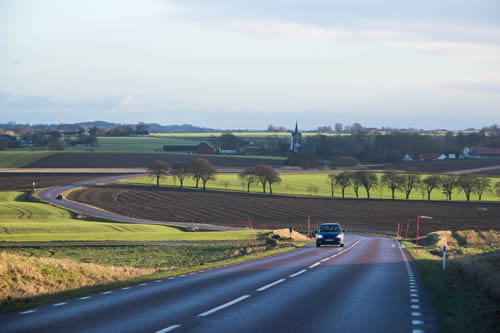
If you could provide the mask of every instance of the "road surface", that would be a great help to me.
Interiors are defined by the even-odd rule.
[[[244,230],[240,228],[227,227],[204,224],[161,221],[155,221],[124,216],[98,209],[74,202],[65,200],[56,200],[57,195],[72,188],[96,184],[99,183],[106,183],[118,181],[120,179],[132,177],[143,176],[142,174],[135,174],[133,175],[125,175],[96,179],[98,180],[85,181],[69,185],[60,186],[56,186],[41,190],[39,193],[39,197],[44,200],[52,203],[58,206],[89,215],[101,218],[127,222],[147,224],[158,224],[183,227],[196,228],[200,228],[210,230]]]
[[[369,236],[347,235],[345,247],[325,247],[317,248],[312,245],[301,249],[253,261],[209,269],[190,274],[123,287],[83,297],[45,305],[0,316],[1,332],[228,332],[437,332],[438,326],[432,306],[418,276],[414,263],[408,253],[393,239]]]

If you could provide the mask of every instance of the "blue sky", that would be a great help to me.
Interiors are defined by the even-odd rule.
[[[140,1],[46,1],[0,0],[0,122],[49,123],[103,120],[123,123],[154,122],[165,124],[191,123],[202,127],[265,129],[269,123],[293,127],[297,119],[303,129],[313,129],[317,126],[359,122],[369,127],[384,126],[455,129],[486,126],[500,121],[500,2],[496,0],[461,1],[455,0],[401,2],[393,0],[309,1],[148,0]]]

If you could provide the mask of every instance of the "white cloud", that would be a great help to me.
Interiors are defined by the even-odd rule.
[[[123,97],[119,104],[122,106],[130,106],[135,105],[139,102],[138,101],[135,97],[131,96],[127,96]]]

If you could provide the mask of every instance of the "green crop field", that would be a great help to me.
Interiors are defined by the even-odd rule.
[[[151,136],[165,137],[178,138],[204,138],[219,137],[223,134],[232,134],[236,136],[247,138],[263,138],[269,136],[275,136],[285,138],[290,138],[290,132],[218,132],[216,133],[150,133]],[[331,133],[309,132],[302,132],[302,136],[314,136],[318,135],[337,136],[352,135],[349,133]]]
[[[327,197],[331,197],[331,191],[326,172],[324,173],[286,174],[281,176],[282,182],[279,184],[273,184],[273,194],[278,194],[302,196]],[[216,189],[246,191],[246,185],[241,182],[237,174],[218,174],[216,180],[207,183],[207,189]],[[390,189],[380,186],[370,191],[370,197],[376,199],[390,199],[392,198]],[[149,177],[138,177],[121,180],[125,183],[138,184],[142,185],[147,184],[155,185],[154,181]],[[411,200],[418,200],[427,199],[426,193],[422,193],[420,189],[412,190],[410,197]],[[160,185],[178,186],[178,181],[171,176],[161,178]],[[439,189],[435,189],[431,194],[431,200],[446,200],[447,198]],[[492,192],[488,192],[483,195],[482,201],[497,201],[500,199]],[[466,200],[464,193],[457,188],[452,195],[452,200]],[[355,198],[355,194],[351,186],[345,189],[345,198]],[[259,184],[253,184],[250,189],[251,192],[262,192],[262,186]],[[186,179],[183,186],[192,187],[196,183],[191,179]],[[359,190],[359,198],[366,198],[366,192],[362,186]],[[405,199],[404,193],[400,191],[396,191],[396,199]],[[335,192],[335,197],[341,197],[341,190],[338,186]],[[493,186],[500,178],[491,178]],[[472,195],[470,200],[477,200],[477,195]],[[383,174],[378,173],[379,180]]]
[[[0,168],[17,168],[22,167],[36,161],[37,160],[55,153],[56,152],[44,151],[8,151],[4,152],[0,152]]]
[[[94,152],[153,152],[159,148],[163,148],[163,145],[197,145],[203,141],[196,138],[184,138],[156,137],[150,136],[148,137],[98,137],[98,141],[97,146],[93,147]],[[89,149],[88,147],[66,147],[66,151],[85,151]]]
[[[55,241],[205,241],[228,240],[253,240],[251,231],[217,231],[185,232],[175,228],[157,225],[85,221],[72,218],[71,213],[65,210],[46,204],[26,201],[27,193],[9,191],[11,192],[0,192],[0,242],[27,242],[38,241],[42,242]],[[259,237],[263,233],[258,233]]]

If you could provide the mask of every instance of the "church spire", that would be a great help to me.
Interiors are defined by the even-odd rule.
[[[295,134],[299,133],[298,132],[298,123],[296,120]]]

